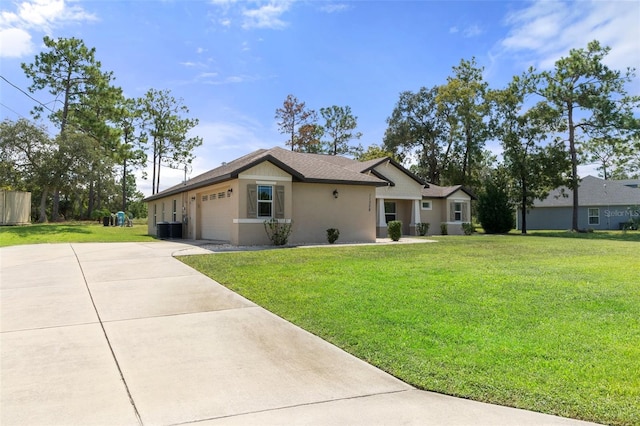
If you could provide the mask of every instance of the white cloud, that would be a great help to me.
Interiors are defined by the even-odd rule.
[[[21,57],[30,54],[33,50],[33,45],[31,41],[31,36],[27,31],[16,28],[10,28],[6,29],[0,29],[0,57]]]
[[[1,10],[0,15],[0,40],[2,47],[0,51],[0,57],[18,57],[30,54],[33,48],[31,32],[50,33],[55,29],[70,23],[88,21],[97,19],[94,15],[87,12],[80,6],[70,4],[64,0],[28,0],[14,4],[16,11]]]
[[[605,2],[601,1],[557,2],[539,0],[529,4],[528,7],[514,11],[506,17],[505,24],[510,28],[509,35],[500,42],[500,48],[506,52],[518,54],[523,62],[531,63],[539,68],[546,69],[552,68],[554,64],[560,57],[567,56],[571,48],[585,48],[588,43],[594,39],[599,40],[601,44],[613,48],[610,54],[604,61],[614,69],[625,69],[629,66],[640,68],[640,27],[637,20],[640,15],[640,3],[635,1],[621,1]]]
[[[464,37],[469,38],[475,37],[482,34],[483,30],[477,25],[472,25],[464,29],[463,34]]]
[[[320,10],[327,13],[336,13],[343,12],[350,9],[351,7],[350,5],[342,3],[330,3],[320,7]]]
[[[261,6],[256,9],[245,9],[242,14],[244,18],[242,28],[247,29],[251,29],[255,28],[262,29],[281,29],[286,27],[289,24],[281,19],[281,17],[285,12],[287,12],[291,3],[288,1],[274,1]]]

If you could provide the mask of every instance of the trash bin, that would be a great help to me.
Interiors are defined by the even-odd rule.
[[[104,226],[108,227],[110,223],[110,216],[104,216],[103,219],[103,226]]]
[[[170,238],[175,239],[182,239],[182,222],[171,222],[170,225],[169,234]]]
[[[156,224],[157,230],[157,238],[162,239],[166,239],[170,238],[170,224],[167,222],[160,222]]]

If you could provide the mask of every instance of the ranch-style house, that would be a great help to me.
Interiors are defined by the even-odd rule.
[[[146,198],[149,214],[149,234],[158,236],[158,224],[182,224],[181,236],[188,239],[225,241],[235,245],[265,245],[270,243],[264,228],[264,221],[274,219],[292,224],[291,244],[326,243],[326,229],[337,228],[340,232],[339,242],[375,242],[376,238],[387,237],[387,223],[393,219],[403,222],[403,235],[416,235],[416,223],[430,223],[430,233],[441,233],[441,224],[445,223],[449,234],[462,234],[462,223],[471,221],[471,202],[475,197],[462,186],[442,187],[426,183],[389,157],[362,162],[340,156],[300,153],[276,147],[271,149],[261,149]]]
[[[640,180],[627,180],[623,181],[611,180],[606,180],[591,176],[587,176],[579,183],[578,200],[579,205],[578,216],[578,229],[609,230],[617,230],[622,229],[634,220],[640,220]],[[560,187],[550,192],[544,200],[535,200],[533,208],[528,211],[526,219],[528,230],[564,230],[571,229],[573,198],[573,192],[566,187]],[[517,218],[521,217],[520,211],[518,211]],[[521,229],[520,222],[516,228]]]

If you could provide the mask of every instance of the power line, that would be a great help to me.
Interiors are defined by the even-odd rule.
[[[4,77],[4,76],[0,75],[0,79],[4,80],[7,83],[25,95],[35,102],[42,106],[44,108],[53,113],[55,113],[55,111],[53,110],[45,104],[41,102],[33,97],[27,92]]]
[[[0,106],[1,106],[17,115],[18,116],[25,119],[27,118],[25,117],[21,114],[4,104],[0,102]]]

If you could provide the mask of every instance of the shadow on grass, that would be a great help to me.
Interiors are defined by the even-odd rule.
[[[0,228],[0,234],[3,234],[20,238],[26,238],[38,235],[72,234],[92,234],[87,228],[80,225],[58,224],[35,224],[37,225],[9,226]]]
[[[529,231],[526,235],[541,237],[570,238],[578,239],[601,240],[627,241],[640,242],[640,231],[606,231],[584,232],[560,231]]]

